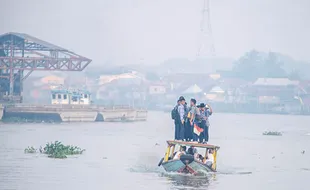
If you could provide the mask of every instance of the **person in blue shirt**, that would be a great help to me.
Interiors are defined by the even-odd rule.
[[[185,126],[186,130],[186,140],[189,141],[198,141],[197,135],[194,132],[194,122],[197,120],[196,117],[199,117],[200,113],[199,109],[196,105],[196,99],[193,99],[193,97],[190,101],[190,105],[187,116],[188,122],[187,121],[187,126]]]

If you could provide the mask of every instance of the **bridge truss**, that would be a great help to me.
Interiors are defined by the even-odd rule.
[[[0,102],[22,102],[23,82],[33,71],[83,71],[92,60],[74,53],[68,50],[49,43],[29,35],[20,33],[7,33],[0,36]]]

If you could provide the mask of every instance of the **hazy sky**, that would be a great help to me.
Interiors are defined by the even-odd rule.
[[[194,58],[198,48],[198,39],[201,16],[201,12],[203,0],[65,0],[0,0],[0,34],[12,31],[29,34],[76,52],[92,59],[94,64],[103,64],[106,60],[111,60],[120,64],[139,62],[140,59],[144,59],[145,63],[158,63],[166,59],[176,57]],[[290,55],[297,59],[310,60],[310,0],[210,0],[211,16],[211,22],[217,56],[237,58],[247,51],[254,48],[260,50],[267,51],[271,50]]]

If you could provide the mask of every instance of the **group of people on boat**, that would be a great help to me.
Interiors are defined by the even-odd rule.
[[[204,157],[200,154],[198,152],[196,148],[192,146],[191,147],[187,149],[186,146],[182,146],[181,149],[182,150],[177,151],[173,154],[173,158],[170,158],[174,160],[179,160],[180,159],[182,155],[189,155],[193,156],[194,160],[201,162],[206,165],[210,167],[212,167],[212,166],[214,162],[214,154],[213,156],[214,150],[212,149],[208,149],[207,152],[206,157]]]
[[[177,100],[177,104],[171,112],[171,116],[174,121],[175,127],[175,140],[188,141],[192,141],[200,143],[207,144],[209,140],[209,128],[210,124],[208,119],[212,114],[212,108],[207,104],[201,103],[196,106],[196,101],[193,97],[190,101],[190,105],[188,106],[184,97],[182,96]]]

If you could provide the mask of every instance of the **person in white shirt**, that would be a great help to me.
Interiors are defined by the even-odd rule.
[[[202,161],[201,160],[199,157],[199,155],[200,155],[195,147],[193,147],[194,159]]]
[[[212,166],[214,162],[214,154],[213,156],[214,150],[213,149],[209,149],[209,151],[207,155],[207,159],[205,160],[205,164],[210,167],[212,167]]]
[[[181,150],[177,152],[176,153],[174,157],[173,156],[173,160],[177,160],[180,159],[181,155],[186,154],[186,146],[182,146]]]

